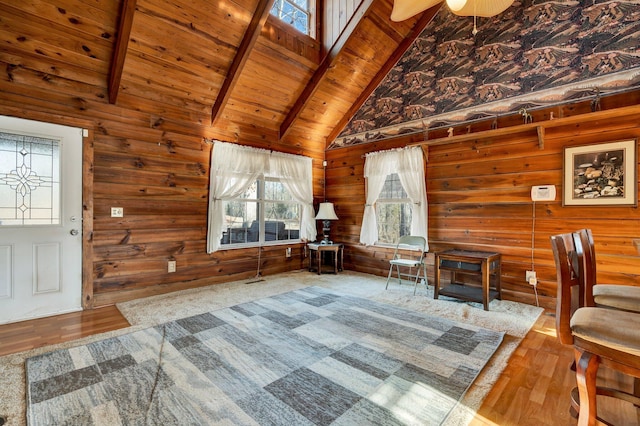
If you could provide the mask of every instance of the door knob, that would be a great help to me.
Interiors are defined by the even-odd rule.
[[[76,229],[72,229],[70,232],[71,235],[75,236],[79,234],[79,231]]]

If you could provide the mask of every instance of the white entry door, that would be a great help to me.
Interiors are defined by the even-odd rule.
[[[8,117],[0,116],[0,324],[80,310],[82,293],[82,129]]]

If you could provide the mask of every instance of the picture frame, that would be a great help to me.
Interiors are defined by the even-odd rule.
[[[579,146],[564,147],[563,172],[563,206],[637,206],[637,139],[619,141]]]

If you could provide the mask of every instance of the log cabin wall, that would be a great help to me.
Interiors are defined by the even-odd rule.
[[[296,144],[281,142],[276,129],[252,124],[250,118],[244,123],[229,125],[228,120],[216,127],[209,127],[207,114],[196,114],[184,108],[171,107],[161,102],[162,93],[153,94],[161,98],[151,101],[124,93],[118,105],[106,104],[106,81],[86,70],[92,84],[75,82],[55,74],[57,65],[62,69],[65,65],[45,56],[23,60],[10,56],[11,48],[6,48],[1,57],[3,72],[0,78],[0,114],[89,129],[89,137],[84,139],[84,246],[85,268],[83,280],[87,297],[83,302],[86,307],[106,305],[139,297],[221,282],[255,277],[258,269],[259,248],[222,250],[210,255],[206,253],[207,211],[209,168],[212,147],[204,138],[216,138],[252,146],[312,157],[314,170],[314,193],[321,195],[323,144],[306,141]],[[302,269],[305,263],[303,244],[288,244],[292,249],[292,257],[285,258],[283,245],[265,246],[260,249],[260,270],[263,275]],[[112,206],[124,207],[124,218],[110,218],[110,210]],[[167,260],[177,260],[177,273],[167,273]]]
[[[208,256],[205,251],[207,196],[211,146],[203,141],[210,138],[312,157],[315,204],[323,200],[323,162],[327,135],[381,70],[405,48],[404,37],[415,37],[426,25],[434,14],[413,17],[401,23],[390,22],[391,0],[366,1],[363,6],[339,1],[339,27],[326,46],[268,17],[270,1],[214,2],[203,0],[119,0],[104,2],[84,2],[77,0],[44,0],[33,3],[1,0],[3,29],[0,33],[0,114],[89,129],[84,141],[83,306],[91,307],[184,288],[256,276],[259,263],[262,275],[304,268],[306,261],[302,243],[292,245],[293,257],[286,259],[283,245],[241,250],[223,250]],[[110,207],[124,207],[124,218],[110,218]],[[177,261],[177,272],[167,274],[167,260]]]
[[[392,248],[359,245],[359,236],[365,200],[364,153],[422,143],[427,158],[426,173],[429,208],[429,238],[428,275],[433,279],[433,253],[452,248],[463,248],[502,253],[502,281],[504,299],[536,304],[533,288],[525,280],[525,270],[537,271],[540,306],[555,307],[556,283],[555,267],[549,240],[551,235],[587,228],[592,228],[596,245],[599,281],[640,286],[640,253],[632,241],[640,237],[640,210],[636,207],[579,207],[562,205],[563,147],[640,138],[640,108],[629,107],[613,112],[586,114],[583,118],[561,119],[551,123],[568,123],[545,129],[542,144],[534,127],[522,132],[515,126],[513,132],[482,132],[482,136],[462,135],[447,140],[445,133],[432,135],[425,143],[422,135],[407,136],[327,151],[328,198],[334,202],[340,220],[332,228],[332,238],[345,243],[345,264],[347,269],[386,276]],[[556,201],[532,203],[530,196],[531,186],[553,184],[557,190]],[[570,107],[554,111],[556,117],[583,111]],[[534,121],[547,121],[548,113],[536,116]],[[624,103],[634,104],[636,100],[628,99]]]
[[[260,272],[264,276],[305,267],[305,254],[302,243],[218,251],[210,255],[206,251],[208,181],[211,146],[203,141],[203,135],[190,128],[175,128],[170,131],[150,127],[151,114],[96,103],[80,111],[69,97],[51,95],[37,88],[37,76],[24,74],[22,78],[33,83],[31,90],[41,96],[40,102],[24,95],[6,80],[2,83],[3,102],[0,106],[0,114],[87,128],[91,130],[89,138],[85,138],[85,217],[85,246],[83,255],[88,256],[92,269],[83,282],[92,282],[93,300],[85,300],[86,305],[101,306],[148,295],[228,281],[255,277],[258,267],[258,253],[260,249]],[[292,152],[291,147],[278,143],[277,138],[244,139],[247,144],[287,152]],[[314,157],[314,167],[320,171],[322,162],[317,153],[296,149],[294,153]],[[124,218],[110,218],[110,210],[112,206],[124,207]],[[167,260],[177,260],[177,273],[167,273]],[[292,256],[286,259],[284,247],[292,247]]]
[[[228,250],[206,255],[205,248],[208,168],[212,148],[203,139],[212,138],[312,157],[315,203],[321,201],[324,187],[322,161],[336,123],[355,112],[364,92],[381,80],[407,47],[404,40],[417,36],[433,17],[435,9],[397,24],[389,21],[392,0],[356,2],[330,1],[337,31],[323,31],[322,44],[290,33],[269,19],[252,43],[243,37],[258,29],[267,1],[226,2],[145,0],[82,2],[78,0],[44,0],[33,3],[0,0],[3,9],[0,56],[0,114],[87,128],[84,155],[84,264],[85,306],[90,307],[173,290],[255,276],[259,264],[263,275],[305,267],[303,244],[293,245],[293,257],[285,259],[283,246],[267,246],[262,249]],[[529,145],[534,135],[485,136],[469,139],[452,139],[450,145],[429,145],[428,182],[431,204],[431,242],[433,251],[463,242],[478,247],[504,249],[506,266],[504,280],[509,297],[532,301],[530,288],[519,282],[530,252],[526,238],[491,243],[481,239],[504,228],[489,217],[507,218],[512,234],[520,234],[527,226],[531,204],[528,198],[530,185],[559,182],[558,154],[563,144],[579,144],[619,134],[625,137],[637,133],[634,119],[622,117],[602,126],[611,130],[600,135],[597,125],[569,125],[548,130],[546,147],[540,151]],[[347,242],[346,268],[386,274],[387,249],[360,247],[357,242],[364,200],[363,153],[421,141],[409,137],[328,151],[327,197],[334,202],[341,220],[332,229],[333,240]],[[603,277],[619,279],[624,273],[636,285],[637,261],[628,242],[631,236],[608,228],[637,226],[637,210],[626,208],[583,208],[591,216]],[[558,202],[537,206],[538,222],[564,232],[563,225],[582,224],[580,208],[564,209]],[[537,232],[534,259],[541,279],[540,288],[547,298],[553,297],[546,236]],[[557,162],[539,170],[524,161],[529,155],[544,162],[553,158]],[[123,219],[110,218],[111,206],[124,207]],[[177,272],[169,275],[166,270],[168,259],[177,260]],[[617,261],[632,273],[615,271]],[[130,36],[123,37],[117,32],[129,26]],[[117,39],[128,42],[118,50]],[[490,166],[490,158],[502,167]],[[478,172],[477,179],[465,174]],[[452,218],[465,215],[465,221]]]

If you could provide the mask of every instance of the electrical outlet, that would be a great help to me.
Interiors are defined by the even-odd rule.
[[[288,258],[290,258],[292,254],[291,249],[292,248],[288,247],[286,249],[285,256]]]
[[[537,279],[536,272],[534,271],[526,271],[525,278],[526,281],[531,285],[536,286],[537,284]]]
[[[111,217],[123,217],[123,207],[111,207]]]
[[[176,261],[174,260],[169,260],[167,269],[168,273],[172,273],[176,272]]]

